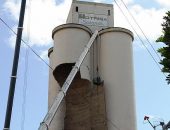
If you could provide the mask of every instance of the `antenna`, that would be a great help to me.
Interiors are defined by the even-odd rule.
[[[144,121],[147,120],[150,125],[151,125],[154,130],[156,130],[156,127],[158,126],[162,126],[162,130],[168,130],[170,127],[170,121],[166,124],[165,125],[164,121],[159,121],[160,123],[158,125],[154,125],[150,122],[149,117],[150,116],[146,116],[144,117]]]

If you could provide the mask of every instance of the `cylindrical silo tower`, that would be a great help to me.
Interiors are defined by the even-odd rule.
[[[53,104],[54,100],[78,58],[87,44],[95,30],[100,31],[94,42],[92,47],[87,55],[73,81],[69,88],[67,93],[58,110],[48,130],[136,130],[135,100],[133,74],[132,44],[133,36],[132,32],[126,29],[117,27],[113,27],[113,5],[91,2],[79,1],[73,0],[67,20],[67,24],[65,24],[58,26],[53,30],[52,35],[54,42],[53,48],[49,49],[50,66],[52,67],[49,72],[49,95],[48,104],[49,108]]]
[[[100,54],[99,52],[100,62],[99,66],[100,74],[101,77],[104,81],[105,97],[106,105],[106,110],[108,122],[107,121],[108,129],[109,130],[135,130],[136,128],[135,110],[134,91],[133,70],[132,52],[132,48],[133,34],[129,30],[122,28],[114,27],[112,28],[108,28],[100,31],[99,36],[99,40],[98,44],[100,44],[98,50],[99,48]],[[115,125],[114,127],[112,123],[116,124]]]
[[[65,80],[72,68],[74,64],[80,55],[83,50],[85,46],[88,42],[90,38],[91,34],[91,30],[89,28],[79,24],[69,23],[71,24],[67,24],[61,25],[57,27],[53,30],[52,36],[54,40],[54,47],[49,50],[50,66],[55,70],[50,70],[49,79],[49,93],[48,106],[50,107],[54,101],[54,100],[56,96],[63,84]],[[65,106],[65,101],[63,101],[57,113],[50,126],[50,130],[62,130],[64,129],[65,111],[66,113]],[[80,74],[76,77],[80,77],[83,79],[90,79],[90,74],[89,70],[90,66],[90,54],[88,54],[83,62],[79,72]],[[83,84],[88,84],[87,86],[90,84],[85,82],[87,81],[81,81],[85,83]],[[85,106],[84,108],[81,109],[85,109]]]

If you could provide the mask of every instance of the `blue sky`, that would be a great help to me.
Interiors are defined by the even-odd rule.
[[[26,88],[25,121],[24,130],[37,130],[39,125],[47,111],[48,77],[48,72],[49,68],[30,50],[28,49],[22,44],[20,56],[18,74],[16,86],[16,91],[15,95],[13,112],[11,126],[11,130],[21,130],[23,118],[21,114],[23,101],[23,92]],[[170,119],[169,109],[170,105],[169,98],[170,100],[170,88],[167,84],[164,76],[151,57],[136,36],[133,45],[134,71],[134,78],[136,94],[136,109],[138,130],[153,129],[147,124],[143,124],[143,117],[146,115],[150,115],[153,117],[160,117],[167,123]],[[71,0],[38,0],[34,1],[28,0],[24,28],[23,39],[29,42],[33,49],[44,59],[48,62],[47,51],[52,45],[51,32],[54,27],[65,22],[70,6]],[[170,4],[169,0],[124,0],[133,15],[151,42],[155,49],[157,49],[163,45],[154,43],[156,39],[161,33],[161,24],[164,13],[170,8]],[[0,48],[0,72],[0,85],[1,83],[0,92],[0,129],[3,128],[8,94],[10,77],[14,51],[15,37],[5,26],[1,21],[0,23],[0,41],[1,39]],[[7,0],[5,1],[0,1],[0,17],[4,20],[15,30],[16,30],[19,8],[21,0]],[[117,7],[113,0],[98,0],[99,2],[114,3],[115,25],[127,28],[133,31]],[[126,11],[120,0],[117,0],[120,6],[142,39],[157,61],[158,63],[159,61],[144,37]],[[24,85],[24,78],[26,71],[27,67],[27,86]],[[28,67],[25,66],[25,62],[28,62]],[[28,50],[28,56],[26,53]]]

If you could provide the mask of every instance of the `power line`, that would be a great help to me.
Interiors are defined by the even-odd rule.
[[[26,42],[22,39],[21,40],[33,53],[40,59],[52,70],[54,69],[42,58],[41,57],[37,52],[36,54],[36,51]],[[3,24],[4,23],[5,26],[10,30],[12,31],[10,32],[12,32],[16,35],[18,34],[4,21],[0,16],[0,20]]]
[[[21,126],[21,130],[24,130],[25,118],[26,103],[27,88],[28,87],[27,84],[27,74],[29,65],[28,67],[29,60],[28,62],[29,55],[29,51],[28,48],[27,48],[25,56],[25,69],[24,78],[23,93],[23,98],[22,107],[22,111]]]
[[[141,42],[147,51],[154,61],[159,69],[161,70],[161,68],[156,60],[147,47],[142,40],[139,35],[134,28],[124,13],[118,4],[116,0],[114,0],[116,4],[124,16],[131,27]],[[53,69],[43,58],[42,59],[40,55],[38,55],[32,47],[22,39],[21,39],[24,44],[29,48],[30,48],[31,51],[40,59],[51,69],[53,70]],[[2,23],[4,23],[5,26],[9,29],[16,35],[17,35],[15,31],[1,18],[0,19]],[[163,73],[165,77],[167,76]],[[151,49],[156,50],[154,48]],[[149,39],[147,37],[145,38]],[[146,36],[145,33],[144,35]],[[150,44],[150,42],[148,39],[149,42]],[[150,45],[153,47],[151,44]],[[157,53],[156,54],[159,56]],[[159,58],[160,60],[160,57]]]
[[[0,16],[1,23],[2,22],[9,30],[10,28],[10,32],[11,31],[16,35],[18,34],[4,21]]]
[[[22,114],[23,112],[22,124],[21,129],[24,129],[25,113],[25,104],[26,102],[25,101],[26,95],[27,81],[26,82],[27,78],[27,74],[26,76],[28,69],[28,61],[26,60],[25,63],[25,67],[26,69],[24,77],[25,77],[24,80],[24,86],[26,86],[24,89],[23,96],[24,100],[22,106],[23,104]],[[29,46],[27,42],[26,42],[22,39],[21,39],[24,44],[30,49],[31,49],[31,50],[36,56],[37,54],[37,58],[38,56],[47,66],[53,70],[53,68],[36,53],[30,45]],[[3,21],[1,22],[5,24],[8,29],[10,29],[16,36],[16,32],[4,21],[1,17],[0,20]],[[87,98],[74,91],[72,91],[79,95],[83,98],[88,102],[89,102]],[[28,52],[26,52],[26,58],[27,60],[28,56]],[[114,126],[113,124],[110,120],[106,119],[110,122],[111,122],[111,126],[112,124],[115,128],[115,124]]]
[[[159,59],[160,61],[161,59],[157,52],[148,38],[140,26],[135,18],[129,10],[127,6],[124,2],[123,0],[121,0],[121,1],[125,7],[132,18],[142,33],[147,41],[150,45],[153,50],[156,54]]]
[[[23,90],[23,94],[22,109],[21,124],[21,130],[24,130],[25,129],[24,125],[25,127],[25,118],[26,114],[25,116],[26,108],[26,103],[27,89],[28,85],[27,84],[28,76],[29,64],[28,66],[29,60],[29,50],[30,49],[26,48],[25,59],[25,66],[24,79]],[[27,38],[28,36],[27,41],[31,40],[30,39],[30,25],[31,17],[30,19],[31,13],[31,3],[29,0],[28,2],[30,9],[28,11],[28,17],[27,32]]]
[[[124,16],[127,21],[137,36],[141,42],[142,44],[145,48],[153,60],[156,64],[157,66],[160,70],[161,72],[161,67],[160,66],[152,54],[144,43],[143,41],[135,29],[132,25],[127,17],[124,13],[120,6],[119,5],[116,0],[114,0],[114,1],[120,10],[121,12]],[[167,76],[163,73],[163,74],[165,77]]]

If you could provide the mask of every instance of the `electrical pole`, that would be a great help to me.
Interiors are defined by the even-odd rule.
[[[9,130],[10,128],[11,117],[12,111],[13,103],[15,88],[16,80],[17,76],[17,72],[19,57],[21,43],[22,35],[23,26],[24,18],[25,10],[26,0],[22,0],[21,3],[20,13],[18,26],[17,33],[16,42],[14,56],[13,61],[13,65],[11,77],[10,86],[9,90],[8,99],[6,113],[4,126],[4,130]]]

